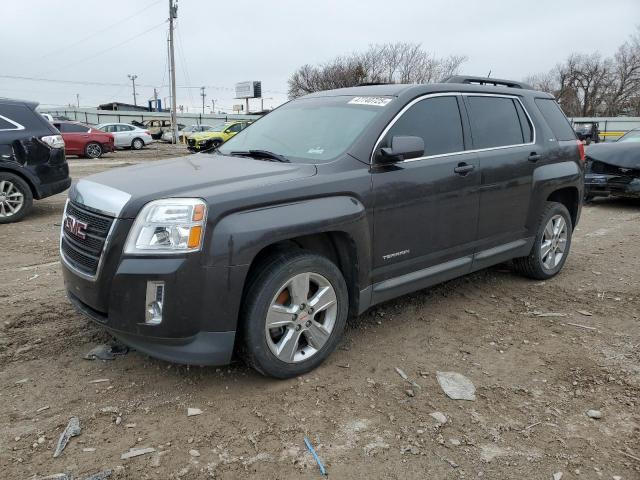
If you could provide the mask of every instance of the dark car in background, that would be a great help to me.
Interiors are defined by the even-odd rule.
[[[72,184],[65,156],[65,143],[59,131],[35,110],[38,103],[0,98],[0,224],[14,222],[23,218],[32,207],[33,199],[42,199],[65,190]]]
[[[115,145],[114,136],[110,133],[104,132],[96,128],[78,122],[68,121],[54,121],[53,124],[61,133],[65,142],[66,150],[66,154],[80,156],[88,158],[97,158],[102,157],[103,153],[115,151]]]
[[[640,129],[635,129],[626,133],[615,142],[589,146],[586,153],[585,197],[585,201],[589,201],[596,197],[615,196],[633,198],[640,198]]]
[[[576,134],[579,140],[584,142],[588,145],[592,143],[600,143],[600,135],[599,126],[598,122],[574,122],[573,127]]]

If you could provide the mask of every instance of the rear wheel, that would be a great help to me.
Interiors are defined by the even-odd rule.
[[[531,278],[543,280],[555,276],[562,268],[569,253],[573,229],[571,217],[566,207],[562,204],[555,202],[547,202],[541,215],[537,232],[531,252],[528,256],[514,259],[514,266],[520,273]]]
[[[86,157],[94,159],[97,158],[101,157],[103,153],[103,149],[101,145],[98,143],[94,142],[90,142],[85,148],[85,153]]]
[[[139,138],[136,138],[132,141],[131,146],[134,150],[139,150],[143,148],[144,146],[145,145],[143,140]]]
[[[32,209],[33,199],[31,189],[24,180],[16,175],[6,172],[0,172],[0,224],[5,223],[12,223],[20,220]]]
[[[243,328],[243,353],[247,363],[263,374],[281,378],[289,378],[303,374],[319,366],[336,347],[345,325],[348,313],[348,295],[345,281],[339,269],[328,259],[305,251],[298,251],[273,256],[263,264],[249,286],[243,302],[242,316]]]

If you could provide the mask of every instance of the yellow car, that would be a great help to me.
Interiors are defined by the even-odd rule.
[[[234,121],[226,122],[221,125],[214,127],[210,131],[195,133],[188,137],[187,144],[189,151],[194,152],[198,152],[211,149],[216,148],[226,141],[231,138],[244,129],[252,122],[250,121],[243,120],[241,121]]]

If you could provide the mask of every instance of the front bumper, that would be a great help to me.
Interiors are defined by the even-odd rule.
[[[640,177],[633,177],[617,175],[601,174],[596,174],[590,173],[585,175],[585,197],[608,196],[610,195],[633,198],[640,198]]]
[[[223,332],[200,332],[192,336],[183,338],[159,338],[133,334],[108,327],[109,319],[85,304],[71,293],[67,291],[68,298],[76,309],[104,328],[116,338],[125,344],[141,352],[162,360],[177,363],[195,365],[207,365],[211,366],[228,364],[231,360],[235,341],[235,331]]]
[[[122,258],[114,252],[117,239],[108,250],[103,267],[95,279],[84,278],[62,261],[63,276],[68,295],[73,305],[80,311],[124,343],[154,357],[178,363],[200,365],[221,365],[229,363],[233,352],[242,287],[249,266],[227,267],[208,267],[200,263],[200,255],[188,255],[172,258]],[[147,307],[147,285],[149,281],[160,281],[165,283],[165,294],[162,312],[162,322],[156,325],[145,323],[145,314]]]

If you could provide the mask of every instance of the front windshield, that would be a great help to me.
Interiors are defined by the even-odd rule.
[[[247,152],[251,150],[266,150],[283,156],[292,161],[307,162],[320,162],[330,160],[345,152],[369,124],[391,99],[379,97],[364,97],[339,96],[299,99],[291,102],[275,110],[238,134],[218,149],[223,154],[230,154],[234,152]],[[377,102],[369,99],[377,99]]]
[[[618,139],[618,142],[640,142],[640,131],[630,131],[623,136]]]

